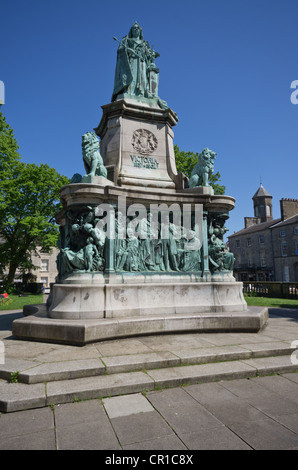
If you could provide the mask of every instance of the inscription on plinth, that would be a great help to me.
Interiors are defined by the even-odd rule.
[[[156,158],[151,157],[147,156],[131,155],[130,156],[131,160],[134,167],[152,169],[158,169],[159,165],[159,163]]]

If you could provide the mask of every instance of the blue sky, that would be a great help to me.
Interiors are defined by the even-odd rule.
[[[199,152],[206,146],[218,153],[214,169],[220,172],[227,194],[237,200],[227,225],[230,234],[243,228],[243,217],[253,215],[252,197],[259,187],[260,181],[273,197],[273,217],[279,217],[279,201],[282,197],[298,198],[297,182],[298,156],[298,106],[291,103],[291,82],[298,79],[297,41],[298,0],[149,0],[110,0],[2,0],[0,8],[1,25],[0,34],[1,53],[0,66],[0,79],[5,83],[5,101],[2,111],[15,132],[23,162],[46,163],[70,178],[75,172],[84,173],[81,149],[81,136],[98,125],[102,115],[101,106],[110,103],[113,87],[117,45],[112,36],[120,39],[127,34],[135,19],[142,26],[144,37],[161,55],[156,61],[160,71],[159,95],[178,115],[179,121],[174,130],[174,142],[181,150]]]

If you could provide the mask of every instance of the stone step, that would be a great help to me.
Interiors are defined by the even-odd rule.
[[[226,361],[232,361],[290,354],[295,348],[291,347],[290,343],[282,342],[274,342],[270,343],[259,343],[242,346],[234,345],[217,347],[190,349],[182,349],[174,353],[165,351],[133,355],[108,356],[91,359],[50,362],[40,362],[7,358],[5,365],[0,365],[0,378],[4,379],[9,381],[13,374],[16,377],[19,383],[32,384],[97,376],[108,374],[115,374],[123,372],[129,372],[156,369],[161,369],[170,367],[201,364]]]
[[[276,373],[294,372],[298,370],[298,365],[292,362],[290,354],[276,356],[245,358],[241,360],[232,360],[191,365],[183,365],[156,369],[100,375],[41,383],[28,384],[22,383],[10,383],[4,380],[0,380],[0,412],[9,412],[41,407],[82,400],[156,390],[165,387],[172,387],[196,383],[209,382],[227,379],[247,378]]]

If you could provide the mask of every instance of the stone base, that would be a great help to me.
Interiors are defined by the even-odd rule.
[[[242,291],[243,284],[234,280],[224,281],[223,274],[220,282],[202,280],[198,282],[195,274],[183,275],[178,273],[171,276],[167,273],[146,275],[138,273],[126,273],[111,275],[107,280],[100,274],[92,278],[92,274],[88,273],[80,275],[75,283],[75,276],[72,284],[69,279],[64,283],[54,284],[48,303],[48,316],[52,318],[73,320],[130,317],[140,317],[154,315],[160,312],[164,315],[209,313],[244,311],[248,308],[244,299]]]
[[[183,192],[186,193],[194,194],[199,196],[204,195],[209,195],[213,196],[214,194],[214,189],[210,186],[198,186],[200,187],[187,188],[183,188]]]
[[[114,186],[114,182],[113,182],[106,178],[102,176],[92,175],[86,175],[82,177],[81,183],[88,183],[101,185],[106,186]]]
[[[115,318],[76,320],[55,319],[47,317],[46,306],[42,305],[31,306],[35,314],[14,321],[12,327],[12,334],[19,339],[58,343],[81,346],[90,343],[106,340],[144,335],[157,334],[200,332],[257,332],[266,325],[269,309],[261,307],[248,307],[247,311],[233,312],[167,315],[163,314],[138,317]]]

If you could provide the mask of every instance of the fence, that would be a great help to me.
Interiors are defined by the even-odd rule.
[[[247,282],[243,281],[243,292],[247,294],[251,294],[264,297],[289,298],[298,298],[298,282],[274,282],[266,281],[262,282],[254,281]]]

